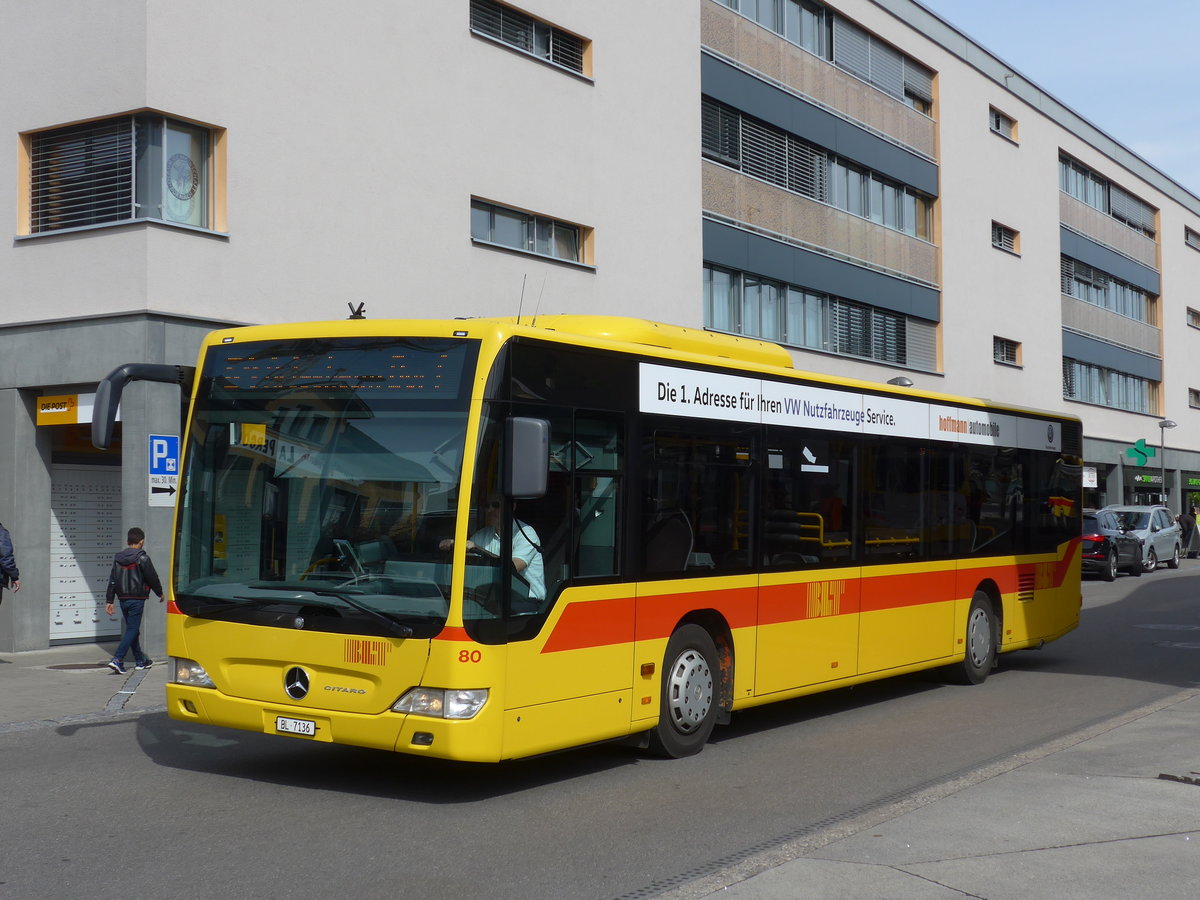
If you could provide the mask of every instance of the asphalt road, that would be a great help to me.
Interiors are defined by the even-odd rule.
[[[983,686],[948,686],[931,674],[906,677],[739,713],[698,757],[675,761],[652,759],[624,746],[610,745],[493,767],[466,766],[177,723],[161,714],[0,734],[0,897],[158,897],[173,891],[187,897],[341,897],[648,898],[752,854],[835,825],[849,816],[1194,685],[1200,673],[1200,562],[1185,561],[1181,570],[1086,584],[1083,624],[1075,633],[1043,649],[1011,655]]]

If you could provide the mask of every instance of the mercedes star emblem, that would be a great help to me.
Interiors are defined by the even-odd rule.
[[[302,669],[298,667],[292,667],[286,672],[284,680],[285,691],[291,699],[300,700],[306,696],[309,690],[310,683],[308,674]]]

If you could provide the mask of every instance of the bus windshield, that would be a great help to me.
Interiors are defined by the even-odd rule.
[[[203,363],[190,427],[174,561],[177,604],[186,615],[309,630],[397,636],[432,635],[442,628],[448,610],[450,559],[437,545],[452,534],[462,472],[469,392],[479,346],[473,342],[446,338],[320,338],[211,347]]]

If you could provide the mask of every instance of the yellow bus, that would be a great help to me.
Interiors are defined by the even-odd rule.
[[[169,581],[167,704],[174,719],[457,760],[499,761],[634,735],[662,756],[693,755],[735,710],[937,666],[964,684],[984,681],[1000,653],[1038,646],[1076,628],[1080,607],[1080,422],[1074,418],[930,392],[796,371],[786,350],[774,344],[641,320],[592,316],[543,316],[536,319],[366,320],[244,327],[215,332],[204,342],[197,368],[131,364],[114,371],[97,389],[93,441],[107,446],[123,384],[135,379],[179,382],[190,396]]]

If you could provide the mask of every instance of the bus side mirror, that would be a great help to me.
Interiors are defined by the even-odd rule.
[[[532,499],[544,496],[547,489],[549,458],[549,424],[548,420],[526,417],[509,417],[505,424],[505,452],[504,457],[507,461],[505,491],[508,496],[518,499]]]
[[[195,368],[174,365],[130,363],[117,367],[98,384],[93,405],[92,442],[97,449],[108,449],[111,443],[117,413],[124,387],[129,381],[144,380],[179,385],[182,390],[181,400],[184,408],[190,399]]]

